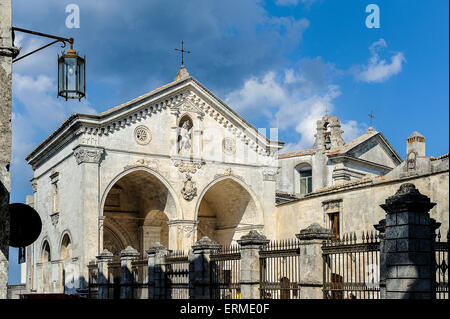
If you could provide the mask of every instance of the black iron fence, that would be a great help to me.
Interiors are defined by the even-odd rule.
[[[355,233],[344,235],[342,239],[326,241],[322,246],[323,266],[323,291],[325,299],[380,299],[380,243],[378,233],[363,232],[362,236],[359,243]]]
[[[165,259],[165,279],[166,299],[189,299],[189,264],[188,255],[181,251],[175,251],[167,255]]]
[[[295,239],[289,239],[291,240],[272,241],[265,245],[259,253],[260,257],[260,294],[262,299],[297,299],[300,297],[299,288],[299,264],[300,252],[299,241]]]
[[[449,299],[448,280],[448,271],[449,261],[448,257],[449,245],[448,238],[449,240],[449,233],[447,233],[447,241],[442,243],[441,238],[441,234],[439,231],[435,245],[436,255],[436,299]]]
[[[240,248],[237,244],[229,247],[223,247],[210,255],[210,273],[211,277],[210,279],[211,299],[240,299],[241,292],[240,289],[240,277],[241,257]]]

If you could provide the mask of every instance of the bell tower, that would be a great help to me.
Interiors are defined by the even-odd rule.
[[[342,137],[343,130],[341,130],[341,126],[339,118],[326,114],[322,119],[317,121],[317,132],[315,135],[315,143],[313,147],[316,150],[320,150],[324,152],[335,150],[339,148],[345,144],[345,143]]]

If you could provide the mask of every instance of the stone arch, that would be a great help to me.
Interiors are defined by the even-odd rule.
[[[118,174],[108,186],[102,198],[102,213],[105,217],[103,234],[104,246],[112,248],[117,247],[123,248],[130,246],[140,251],[142,256],[145,256],[145,251],[155,242],[161,242],[168,246],[169,231],[167,221],[182,219],[181,207],[178,198],[170,185],[161,175],[146,167],[137,166]],[[114,251],[114,255],[118,255],[119,251]]]
[[[118,233],[113,230],[109,227],[104,225],[104,239],[103,246],[104,250],[106,248],[116,256],[118,256],[120,252],[121,251],[131,244],[124,241],[123,237],[118,235]]]
[[[195,211],[195,220],[198,221],[197,234],[197,238],[205,235],[215,240],[223,245],[229,245],[246,233],[251,229],[258,229],[263,228],[264,220],[262,207],[254,191],[245,183],[240,179],[234,176],[222,176],[209,183],[202,191],[197,201]]]
[[[124,170],[113,178],[108,185],[104,191],[102,197],[100,208],[100,216],[103,214],[106,198],[112,188],[116,183],[118,181],[125,176],[131,173],[138,171],[143,171],[148,173],[156,177],[167,189],[174,201],[176,208],[176,216],[168,216],[170,220],[183,219],[183,212],[177,194],[165,177],[158,172],[145,166],[137,166],[129,169]]]

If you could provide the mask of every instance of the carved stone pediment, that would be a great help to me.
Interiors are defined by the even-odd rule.
[[[342,199],[337,199],[335,200],[330,200],[322,202],[322,206],[325,213],[330,213],[337,212],[341,211]]]

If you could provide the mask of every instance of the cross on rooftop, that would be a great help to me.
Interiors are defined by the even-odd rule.
[[[190,51],[184,50],[184,43],[182,40],[182,44],[181,49],[175,48],[174,50],[181,52],[182,59],[181,64],[183,67],[184,63],[184,53],[188,53],[188,54],[192,52]]]
[[[369,115],[370,119],[370,127],[372,127],[373,122],[373,118],[376,116],[373,115],[373,111],[372,109]]]

